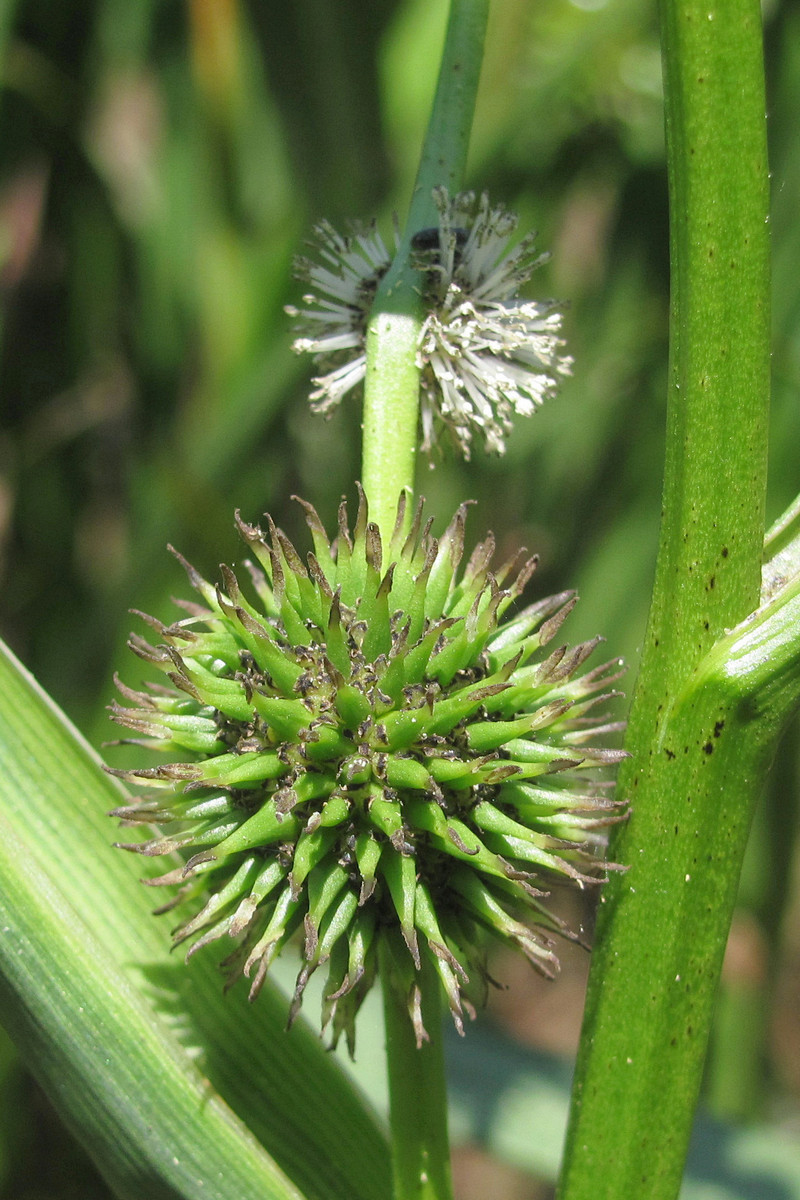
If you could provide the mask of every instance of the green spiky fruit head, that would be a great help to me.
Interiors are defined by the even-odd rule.
[[[195,908],[173,936],[194,950],[227,934],[236,941],[226,967],[251,979],[251,997],[257,995],[275,955],[296,930],[302,931],[302,964],[290,1015],[296,1014],[310,973],[328,963],[323,1020],[352,1044],[355,1014],[375,975],[377,946],[381,939],[407,979],[409,1011],[422,1041],[417,974],[424,954],[434,963],[460,1031],[469,980],[483,982],[486,933],[518,948],[546,976],[558,969],[550,934],[573,935],[545,908],[543,885],[559,877],[583,884],[604,879],[602,827],[623,815],[602,785],[576,783],[580,772],[615,762],[622,753],[592,744],[615,726],[587,713],[606,698],[621,669],[618,660],[578,674],[599,640],[543,654],[575,601],[571,592],[549,597],[506,617],[532,575],[536,561],[518,558],[492,571],[493,538],[480,543],[461,572],[466,506],[461,507],[440,539],[433,538],[419,504],[408,527],[405,498],[401,497],[394,534],[385,549],[362,492],[352,533],[342,505],[337,539],[331,545],[314,508],[302,502],[314,547],[304,563],[286,536],[268,518],[268,533],[236,520],[254,559],[247,564],[253,598],[247,598],[232,570],[222,566],[222,585],[214,587],[183,562],[202,604],[182,604],[186,617],[169,626],[146,617],[161,641],[156,647],[135,636],[131,648],[164,671],[170,684],[139,693],[119,685],[126,704],[111,706],[114,720],[139,734],[138,744],[180,755],[181,762],[116,773],[149,791],[135,803],[114,811],[122,820],[165,827],[158,837],[124,847],[145,855],[180,854],[182,863],[149,884],[180,884],[179,895],[160,911],[191,901]]]

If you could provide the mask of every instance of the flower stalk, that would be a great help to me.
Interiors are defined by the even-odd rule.
[[[424,316],[419,273],[411,264],[412,238],[416,231],[439,224],[433,197],[434,188],[444,186],[452,196],[462,188],[482,60],[488,12],[488,0],[452,0],[436,93],[406,225],[396,257],[379,286],[367,330],[367,362],[364,393],[362,479],[378,529],[390,533],[398,494],[403,490],[414,495],[420,388],[420,368],[417,362],[418,344]]]
[[[447,1095],[445,1081],[443,1039],[439,1035],[442,1019],[439,981],[427,962],[420,974],[420,993],[424,1000],[423,1019],[427,1028],[436,1031],[433,1037],[418,1047],[408,1013],[407,998],[401,976],[394,968],[390,949],[385,947],[381,973],[385,1020],[387,1067],[390,1097],[390,1121],[394,1134],[392,1146],[395,1200],[447,1200],[452,1191],[447,1125]],[[416,1130],[415,1137],[404,1132]]]

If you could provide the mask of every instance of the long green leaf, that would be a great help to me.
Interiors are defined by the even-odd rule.
[[[0,654],[0,811],[3,820],[2,911],[0,1019],[16,1037],[31,1068],[39,1075],[120,1195],[297,1196],[221,1101],[236,1113],[308,1198],[381,1200],[389,1194],[388,1153],[374,1120],[334,1060],[301,1022],[286,1034],[286,1002],[276,990],[266,989],[252,1008],[239,988],[224,996],[213,953],[201,952],[188,967],[168,955],[168,929],[151,916],[152,895],[137,882],[142,863],[109,847],[117,832],[105,814],[120,801],[120,788],[101,771],[93,753],[9,653]],[[155,1139],[152,1130],[174,1130],[176,1113],[194,1113],[180,1150]],[[194,1191],[177,1191],[175,1156],[198,1182]],[[215,1182],[222,1154],[230,1154],[231,1184]],[[134,1178],[138,1168],[161,1176],[161,1191]],[[122,1061],[132,1051],[139,1074],[133,1079],[123,1073]],[[110,1047],[94,1036],[94,1028],[109,1030]],[[123,1035],[127,1023],[137,1030],[138,1044]],[[249,1163],[250,1191],[243,1182],[243,1163]],[[119,1092],[115,1110],[105,1088]],[[96,1120],[90,1121],[87,1110],[92,1095]]]
[[[297,1200],[301,1195],[281,1174],[216,1094],[209,1095],[207,1083],[173,1036],[120,971],[108,965],[105,949],[94,939],[50,878],[33,863],[26,845],[14,834],[9,821],[0,813],[0,872],[5,884],[0,902],[0,1010],[11,1034],[72,1127],[90,1151],[116,1194],[121,1198],[163,1200],[201,1195],[218,1198],[243,1197]]]

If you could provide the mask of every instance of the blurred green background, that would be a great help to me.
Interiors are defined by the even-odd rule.
[[[445,0],[72,0],[0,0],[0,633],[96,746],[114,734],[105,714],[114,669],[135,684],[140,665],[124,651],[133,606],[168,619],[186,581],[164,546],[171,541],[208,576],[239,555],[232,510],[255,522],[266,509],[302,540],[302,522],[292,492],[314,501],[328,524],[359,471],[359,406],[352,400],[328,423],[308,411],[310,363],[294,358],[285,304],[299,299],[290,266],[311,224],[323,215],[339,226],[375,215],[388,233],[393,211],[404,217],[431,100],[447,8]],[[539,592],[578,587],[582,600],[567,629],[572,641],[601,632],[634,672],[646,616],[658,527],[667,363],[668,259],[666,182],[655,4],[633,0],[494,0],[467,184],[515,210],[553,256],[532,281],[533,294],[567,299],[566,331],[576,370],[558,398],[512,434],[505,458],[459,463],[446,450],[433,469],[421,465],[419,486],[442,525],[464,497],[480,501],[470,519],[473,538],[492,527],[506,550],[524,544],[540,553]],[[716,1115],[800,1130],[800,909],[792,881],[797,782],[795,745],[787,742],[753,839],[709,1072],[707,1100]],[[800,487],[798,384],[800,380],[800,132],[800,8],[795,0],[772,0],[765,9],[773,196],[775,384],[769,514],[773,519]],[[107,1195],[4,1043],[0,1042],[0,1200],[89,1200]],[[548,1025],[562,1001],[525,997],[525,975],[495,1019],[530,1044],[568,1053],[576,1036],[585,963],[574,968],[574,1022],[557,1036]],[[514,1176],[503,1195],[534,1198],[533,1180]],[[465,1197],[479,1172],[475,1162],[459,1184]]]

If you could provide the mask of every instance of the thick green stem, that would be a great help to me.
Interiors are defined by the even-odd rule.
[[[725,694],[728,665],[720,660],[717,674],[701,679],[694,674],[704,655],[758,604],[763,530],[769,374],[768,181],[759,0],[661,0],[673,257],[671,368],[662,528],[653,602],[626,745],[633,755],[620,773],[619,792],[632,803],[633,816],[612,847],[613,857],[630,867],[605,890],[599,920],[560,1196],[564,1200],[647,1195],[648,1200],[673,1200],[678,1192],[705,1053],[715,992],[750,820],[778,732],[746,697]]]
[[[444,1069],[441,993],[438,977],[427,956],[423,955],[418,985],[421,993],[422,1020],[431,1040],[417,1048],[414,1028],[410,1018],[407,973],[394,971],[391,950],[384,948],[382,963],[394,1186],[394,1200],[452,1200],[447,1123],[447,1099]]]
[[[413,493],[417,444],[420,372],[417,363],[417,348],[424,316],[419,288],[420,276],[409,264],[410,241],[415,231],[439,224],[432,189],[443,184],[452,195],[462,187],[481,64],[489,0],[452,0],[437,89],[405,230],[397,255],[378,290],[368,326],[366,344],[367,362],[364,390],[362,482],[369,500],[372,518],[386,535],[391,534],[399,492],[404,488]]]

